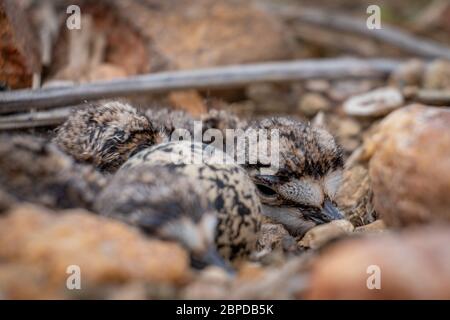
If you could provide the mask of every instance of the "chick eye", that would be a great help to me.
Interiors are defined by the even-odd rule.
[[[275,191],[271,188],[261,184],[258,184],[256,185],[258,190],[262,195],[267,196],[273,197],[274,196],[277,194],[276,191]]]

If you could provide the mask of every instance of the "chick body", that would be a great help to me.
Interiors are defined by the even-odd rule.
[[[174,180],[181,177],[187,178],[200,188],[202,195],[218,213],[218,222],[215,242],[220,253],[225,259],[233,260],[248,256],[255,247],[256,239],[260,226],[260,212],[261,208],[259,199],[256,193],[255,187],[245,171],[237,165],[221,151],[216,149],[209,149],[206,145],[196,142],[180,141],[161,144],[141,151],[129,159],[119,171],[125,171],[138,166],[146,166],[150,170],[155,170],[154,166],[162,165],[170,169]],[[195,157],[204,157],[200,163],[193,163]],[[208,150],[215,150],[212,154],[208,156]]]

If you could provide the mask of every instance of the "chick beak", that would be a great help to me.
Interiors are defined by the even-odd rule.
[[[328,222],[334,220],[344,219],[344,217],[337,207],[328,199],[327,198],[324,202],[323,207],[321,211],[321,215],[324,222]]]
[[[201,268],[209,265],[213,265],[221,268],[225,270],[228,274],[232,275],[236,273],[235,272],[233,268],[222,258],[214,247],[210,247],[202,254],[192,257],[192,262],[194,266],[195,267],[199,267]]]

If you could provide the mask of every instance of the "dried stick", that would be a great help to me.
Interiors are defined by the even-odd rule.
[[[286,62],[241,65],[195,70],[167,72],[143,75],[109,81],[100,81],[71,87],[55,88],[44,88],[37,90],[19,90],[0,93],[0,113],[7,113],[24,111],[32,109],[42,109],[81,103],[90,100],[129,96],[138,94],[145,95],[183,89],[211,89],[235,87],[239,87],[258,82],[282,82],[320,78],[332,79],[384,77],[394,70],[400,62],[396,60],[382,59],[360,59],[343,58],[337,59],[306,60]]]
[[[402,49],[415,55],[427,58],[443,58],[450,59],[450,48],[431,41],[419,38],[393,27],[388,27],[383,25],[381,29],[371,29],[367,28],[366,21],[362,19],[358,19],[353,17],[335,13],[336,12],[326,12],[318,9],[306,8],[299,8],[288,5],[275,5],[265,4],[266,8],[287,19],[297,20],[301,22],[312,24],[331,29],[341,31],[355,33],[384,42]]]
[[[69,115],[71,111],[72,107],[66,107],[62,108],[56,109],[49,111],[33,112],[24,114],[12,115],[8,116],[0,117],[0,130],[12,130],[21,129],[44,126],[53,126],[58,125],[64,122]]]
[[[406,97],[418,102],[430,105],[441,106],[450,106],[450,90],[442,90],[424,89],[420,89],[414,92],[405,93]]]

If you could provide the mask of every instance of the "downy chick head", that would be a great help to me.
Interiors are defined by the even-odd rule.
[[[165,134],[151,124],[145,116],[141,114],[134,108],[128,104],[116,101],[109,102],[91,106],[85,109],[75,111],[57,130],[54,141],[62,150],[71,155],[79,161],[91,163],[102,171],[113,172],[117,169],[134,153],[144,148],[160,142],[165,139]]]
[[[218,253],[215,242],[216,230],[218,219],[217,213],[202,195],[202,190],[189,178],[177,175],[174,170],[166,166],[154,166],[138,165],[133,167],[119,170],[112,179],[110,184],[103,190],[95,204],[96,211],[105,216],[120,220],[126,223],[136,226],[148,234],[164,240],[178,241],[190,254],[192,263],[195,267],[202,267],[209,264],[214,264],[231,271],[229,266]]]
[[[128,160],[120,170],[143,165],[151,166],[160,165],[168,167],[175,173],[176,177],[185,177],[200,188],[202,196],[218,213],[218,223],[215,241],[220,254],[226,259],[235,262],[248,257],[255,248],[261,221],[261,205],[255,186],[245,170],[236,164],[219,149],[208,149],[214,151],[211,155],[207,149],[212,147],[199,142],[181,141],[175,141],[158,145],[141,151]]]
[[[298,233],[295,226],[300,221],[296,221],[295,216],[302,220],[302,233],[304,229],[305,223],[310,226],[344,218],[336,207],[334,199],[341,183],[343,160],[341,149],[331,134],[325,130],[302,122],[282,117],[277,117],[256,122],[252,127],[256,129],[278,130],[279,144],[278,164],[270,174],[262,170],[265,166],[258,164],[249,164],[245,165],[257,188],[261,201],[264,205],[263,212],[274,219],[286,225],[294,234]],[[288,207],[296,207],[293,211],[289,208],[289,214],[282,210],[275,209]]]

